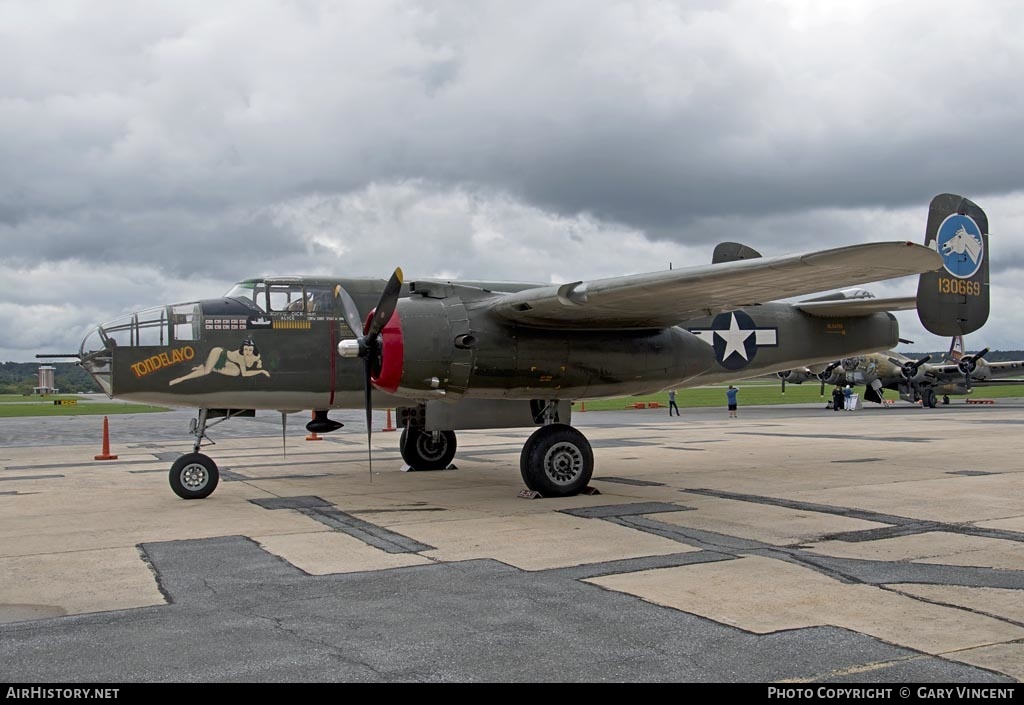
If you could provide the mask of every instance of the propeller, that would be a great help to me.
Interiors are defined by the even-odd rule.
[[[931,359],[931,355],[927,355],[917,360],[901,361],[895,358],[889,357],[889,361],[900,368],[901,374],[908,381],[912,380],[917,374],[921,366]]]
[[[364,325],[354,302],[345,290],[339,286],[335,290],[335,295],[340,299],[345,319],[353,333],[363,330],[363,335],[355,340],[343,340],[338,345],[338,353],[344,357],[359,357],[364,359],[364,391],[369,469],[372,483],[372,454],[371,447],[372,425],[372,378],[381,373],[383,348],[380,334],[395,312],[403,280],[403,272],[397,267],[386,284],[378,302]]]
[[[964,375],[965,381],[965,387],[969,392],[971,389],[971,381],[972,375],[977,368],[977,362],[985,356],[990,351],[987,347],[973,355],[962,356],[957,364],[959,368]]]
[[[790,370],[785,370],[777,373],[777,375],[781,381],[781,392],[784,396],[785,393],[786,379],[790,376],[791,372]]]
[[[842,361],[835,361],[828,364],[822,372],[817,375],[821,383],[820,386],[820,395],[824,397],[824,390],[826,383],[829,379],[834,369],[840,365]]]

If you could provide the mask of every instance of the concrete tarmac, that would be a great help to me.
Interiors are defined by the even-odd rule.
[[[166,484],[169,465],[191,447],[187,411],[109,416],[111,450],[119,459],[100,462],[102,417],[0,419],[0,681],[21,683],[198,682],[672,682],[836,683],[1015,682],[1024,677],[1024,399],[975,406],[956,399],[950,406],[924,410],[904,404],[835,413],[820,406],[742,407],[734,420],[722,409],[687,409],[671,419],[665,409],[575,413],[573,420],[595,447],[594,494],[562,499],[523,499],[518,457],[528,429],[460,432],[454,470],[403,473],[396,433],[380,432],[386,417],[375,413],[370,475],[362,411],[331,412],[347,426],[317,442],[306,441],[305,415],[290,415],[284,455],[278,414],[231,421],[209,430],[216,444],[204,449],[222,468],[222,485],[207,500],[181,501]]]

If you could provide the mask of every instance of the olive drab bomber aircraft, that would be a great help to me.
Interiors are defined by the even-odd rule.
[[[865,386],[864,399],[879,404],[885,401],[884,390],[894,390],[902,400],[918,404],[923,408],[936,408],[940,394],[944,398],[950,395],[969,395],[978,387],[1022,384],[1021,378],[1024,373],[1024,361],[987,361],[984,356],[990,351],[986,348],[974,354],[947,355],[945,360],[932,364],[930,355],[918,358],[912,358],[895,351],[890,351],[846,358],[831,363],[816,373],[810,368],[778,372],[783,385],[787,382],[799,384],[813,378],[819,379],[823,396],[826,385],[838,385]]]
[[[478,281],[404,280],[400,269],[387,280],[311,277],[263,277],[241,281],[221,298],[162,306],[124,316],[92,330],[83,341],[77,358],[109,396],[148,403],[195,407],[193,451],[180,457],[170,469],[170,486],[181,498],[202,498],[214,491],[220,477],[215,461],[200,451],[208,425],[261,410],[288,412],[313,410],[308,430],[326,434],[342,425],[328,417],[329,409],[365,408],[369,436],[371,407],[396,409],[401,457],[414,470],[447,468],[455,454],[457,429],[535,427],[522,449],[519,469],[527,487],[543,496],[571,496],[586,490],[595,466],[590,443],[571,423],[572,401],[642,394],[746,378],[892,348],[899,339],[898,322],[889,311],[914,308],[914,298],[880,299],[833,295],[803,303],[785,303],[778,300],[920,273],[940,282],[918,296],[918,305],[932,297],[931,316],[960,315],[966,290],[959,275],[942,284],[943,257],[933,248],[904,241],[861,244],[814,252],[766,258],[738,243],[722,243],[708,265],[557,285]],[[935,198],[925,241],[933,241],[943,218],[964,218],[987,231],[983,215],[969,200],[947,194]]]

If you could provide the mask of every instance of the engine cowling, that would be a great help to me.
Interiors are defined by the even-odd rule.
[[[574,331],[525,328],[491,315],[489,307],[473,305],[482,298],[480,291],[449,284],[428,284],[426,288],[417,281],[418,294],[399,300],[394,314],[381,332],[381,360],[371,368],[374,386],[393,395],[423,401],[440,398],[562,399],[656,392],[695,376],[714,366],[714,349],[691,333],[678,327],[640,331]]]
[[[808,368],[797,368],[799,369],[784,370],[776,373],[780,379],[787,383],[800,384],[816,377],[812,371]]]

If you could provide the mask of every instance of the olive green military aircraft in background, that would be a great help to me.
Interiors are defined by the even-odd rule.
[[[965,288],[938,275],[944,258],[935,248],[901,241],[864,244],[769,258],[734,242],[719,246],[710,265],[556,285],[479,281],[405,280],[400,269],[387,280],[311,277],[268,277],[245,279],[220,298],[156,307],[101,324],[85,337],[78,360],[110,397],[159,404],[196,407],[193,451],[176,460],[170,471],[170,486],[183,499],[207,497],[220,479],[216,463],[200,451],[209,424],[261,410],[315,411],[307,429],[324,434],[342,425],[328,417],[329,409],[365,408],[369,435],[371,408],[396,408],[401,456],[413,470],[446,468],[455,456],[457,429],[537,427],[521,449],[520,470],[527,487],[545,496],[569,496],[585,490],[595,468],[591,445],[571,423],[572,401],[628,395],[735,380],[852,357],[895,347],[899,339],[898,322],[888,311],[913,308],[915,298],[881,299],[835,294],[795,304],[777,300],[910,275],[932,278],[929,293],[917,295],[917,308],[929,297],[928,314],[946,322],[975,315],[961,300],[943,301],[943,291]],[[933,239],[951,218],[967,228],[972,253],[988,229],[983,212],[968,200],[945,193],[933,200],[926,237]]]
[[[799,384],[813,378],[820,380],[823,395],[825,385],[865,386],[864,400],[876,403],[883,403],[885,390],[895,390],[900,398],[911,403],[920,403],[922,407],[934,408],[938,405],[940,396],[972,394],[973,388],[1005,384],[1021,384],[1024,373],[1024,361],[1010,361],[990,362],[983,358],[990,351],[986,348],[974,354],[932,363],[930,354],[916,359],[894,351],[844,358],[822,368],[816,373],[809,368],[778,372],[784,386],[786,382]]]

